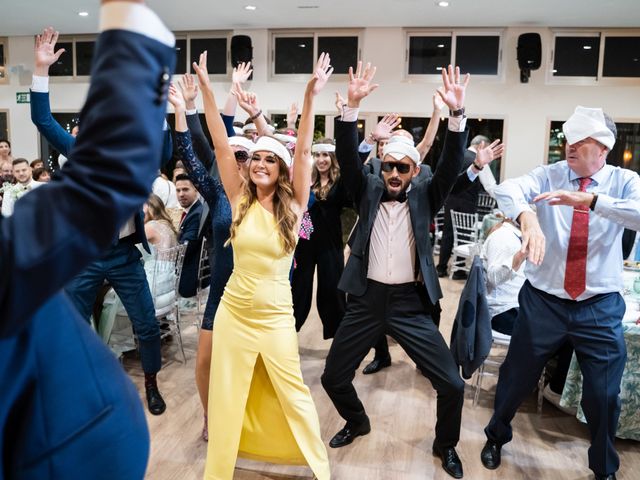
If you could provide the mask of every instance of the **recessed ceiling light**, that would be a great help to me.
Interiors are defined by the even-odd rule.
[[[584,45],[583,48],[583,49],[588,50],[592,49],[592,46],[588,45]]]
[[[80,11],[82,12],[78,12],[78,15],[84,17],[90,16],[89,15],[89,13],[85,11]]]
[[[438,6],[443,7],[447,7],[449,6],[449,2],[447,1],[438,1],[437,4]]]
[[[243,8],[245,8],[245,10],[253,11],[256,10],[257,7],[253,5],[247,5]]]

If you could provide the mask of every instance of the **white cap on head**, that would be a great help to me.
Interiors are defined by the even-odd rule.
[[[253,130],[257,131],[257,128],[255,124],[254,123],[250,123],[248,124],[247,124],[242,127],[242,133],[246,133],[249,130]]]
[[[260,151],[268,151],[280,157],[289,168],[292,164],[292,159],[290,153],[284,145],[274,138],[265,136],[262,136],[252,145],[249,151],[250,154]]]
[[[563,131],[568,142],[571,145],[590,137],[604,145],[610,150],[613,148],[616,139],[613,133],[607,126],[604,114],[602,108],[592,108],[577,106],[574,113],[563,125]]]
[[[255,144],[250,140],[242,136],[235,136],[229,138],[229,145],[234,146],[236,146],[244,148],[248,150],[251,150]]]
[[[326,143],[317,143],[312,145],[311,151],[312,153],[325,152],[335,152],[336,147],[332,144]]]
[[[242,135],[243,133],[243,132],[242,128],[235,126],[233,126],[233,129],[235,133],[235,135]]]
[[[399,135],[390,137],[383,149],[383,157],[390,155],[396,159],[401,160],[406,156],[413,160],[416,165],[419,165],[421,161],[419,151],[414,147],[412,139]]]
[[[282,142],[285,144],[291,143],[296,144],[297,140],[295,136],[278,133],[274,133],[276,134],[273,134],[273,137]]]

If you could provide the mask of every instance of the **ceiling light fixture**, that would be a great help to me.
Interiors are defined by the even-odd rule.
[[[243,8],[245,8],[245,10],[253,11],[257,9],[257,7],[253,5],[247,5]]]
[[[82,17],[85,17],[89,16],[89,13],[85,11],[80,11],[82,12],[78,12],[78,15]]]
[[[443,7],[447,7],[449,6],[449,2],[447,1],[438,1],[437,4],[438,6]]]

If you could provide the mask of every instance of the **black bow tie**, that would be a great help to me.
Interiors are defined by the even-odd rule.
[[[397,197],[393,198],[389,195],[387,190],[385,188],[385,190],[382,196],[381,201],[382,202],[399,201],[397,202],[403,203],[407,200],[407,195],[406,191],[401,192]]]

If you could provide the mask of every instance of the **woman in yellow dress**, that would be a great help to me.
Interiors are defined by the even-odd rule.
[[[326,449],[321,438],[318,416],[310,393],[302,378],[293,310],[289,275],[301,220],[306,209],[310,190],[312,164],[311,149],[314,125],[313,102],[332,72],[329,56],[323,53],[306,88],[294,160],[280,142],[270,137],[260,137],[250,153],[249,178],[245,180],[239,173],[209,82],[204,52],[198,65],[194,63],[203,95],[206,118],[217,155],[221,180],[231,205],[233,217],[230,240],[233,247],[234,267],[215,317],[208,407],[209,437],[205,478],[212,480],[232,480],[237,456],[276,463],[307,464],[319,480],[331,479]],[[238,88],[238,95],[246,95]]]

